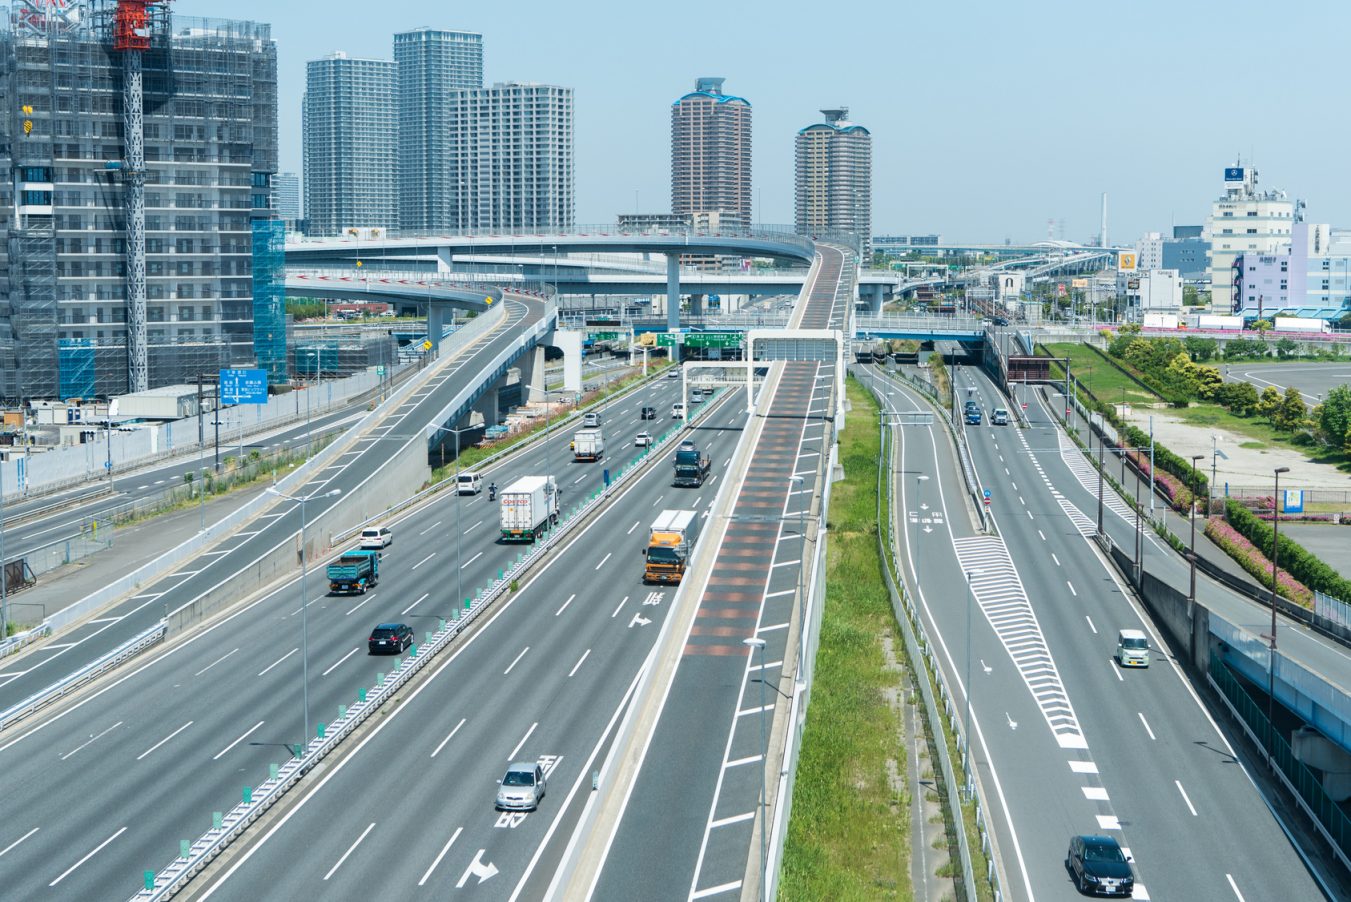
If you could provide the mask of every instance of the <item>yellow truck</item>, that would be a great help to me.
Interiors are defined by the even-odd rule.
[[[648,544],[644,550],[645,562],[644,583],[679,583],[686,571],[699,530],[699,518],[696,511],[682,510],[663,510],[650,528]]]

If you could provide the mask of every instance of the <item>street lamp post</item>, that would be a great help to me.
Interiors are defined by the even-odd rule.
[[[922,483],[929,480],[929,475],[916,473],[916,517],[913,531],[914,541],[911,548],[910,559],[912,575],[918,587],[918,574],[917,570],[919,522],[921,518],[921,491]]]
[[[1268,734],[1267,750],[1268,766],[1272,764],[1272,753],[1276,732],[1274,721],[1274,698],[1275,664],[1277,652],[1277,588],[1279,568],[1278,562],[1279,548],[1279,515],[1281,503],[1279,484],[1280,475],[1289,471],[1289,467],[1274,468],[1275,490],[1273,509],[1273,531],[1270,646],[1268,707]]]
[[[460,604],[463,598],[462,583],[462,550],[461,509],[459,489],[460,461],[460,449],[459,436],[461,432],[472,431],[473,427],[466,427],[456,428],[433,425],[438,431],[454,433],[455,439],[455,483],[454,496],[455,500],[457,569],[456,573],[457,597],[456,605]]]
[[[760,833],[760,886],[759,897],[762,901],[766,898],[767,866],[767,743],[765,716],[765,655],[766,641],[758,637],[749,637],[742,641],[749,649],[758,650],[760,661],[760,710],[759,714],[761,737],[760,743],[762,770]]]
[[[272,487],[267,487],[267,492],[287,500],[299,503],[301,512],[301,540],[300,557],[301,561],[302,625],[302,683],[303,727],[302,742],[297,751],[297,757],[302,757],[309,740],[310,716],[308,698],[308,641],[307,614],[309,601],[307,593],[307,570],[306,531],[307,527],[306,502],[313,497],[334,497],[341,494],[341,489],[307,495],[292,496],[281,492]]]

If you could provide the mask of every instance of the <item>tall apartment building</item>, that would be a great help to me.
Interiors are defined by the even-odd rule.
[[[1225,194],[1213,203],[1209,223],[1212,308],[1219,312],[1238,311],[1243,303],[1235,294],[1233,269],[1236,258],[1244,254],[1273,255],[1290,247],[1292,227],[1296,218],[1296,204],[1280,191],[1259,192],[1257,186],[1258,172],[1250,167],[1235,166],[1224,168]]]
[[[308,62],[303,111],[304,200],[311,236],[338,236],[349,228],[390,230],[398,227],[398,187],[396,149],[398,141],[398,118],[395,105],[396,66],[392,61],[349,57],[337,51],[321,59]]]
[[[821,110],[826,121],[802,128],[795,138],[795,219],[797,232],[813,236],[829,231],[843,231],[859,236],[865,260],[871,256],[871,191],[872,147],[870,131],[848,121],[848,107]]]
[[[549,85],[501,82],[490,87],[449,92],[446,104],[448,141],[445,150],[449,163],[450,230],[565,230],[573,227],[575,215],[574,176],[573,89]]]
[[[0,207],[8,228],[0,252],[0,395],[9,400],[111,396],[129,391],[126,190],[118,163],[125,159],[122,56],[111,47],[112,2],[77,0],[59,5],[16,0],[8,29],[0,32],[0,94],[8,114],[0,119]],[[226,365],[264,362],[273,345],[254,346],[258,334],[285,336],[279,280],[281,257],[256,262],[265,284],[257,283],[252,248],[257,235],[270,235],[270,178],[277,169],[277,60],[268,25],[176,17],[154,32],[143,58],[147,379],[150,386],[187,382]]]
[[[276,173],[272,178],[272,207],[277,217],[286,223],[288,230],[294,230],[301,217],[300,188],[300,178],[298,174],[291,172]]]
[[[446,105],[450,91],[483,87],[483,43],[481,34],[423,28],[394,35],[394,58],[397,69],[398,163],[399,226],[402,233],[448,230],[453,220],[453,189],[449,148],[453,142]]]
[[[675,214],[717,214],[724,225],[746,228],[752,224],[752,108],[748,100],[722,93],[723,77],[700,77],[694,90],[672,104],[671,212]]]

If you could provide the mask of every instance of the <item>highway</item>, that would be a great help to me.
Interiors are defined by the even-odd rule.
[[[498,608],[320,779],[296,791],[299,800],[283,816],[260,823],[229,861],[193,885],[194,899],[327,898],[364,899],[375,885],[392,897],[428,891],[442,897],[461,889],[480,898],[539,897],[589,785],[590,774],[667,613],[674,589],[642,584],[642,555],[647,527],[663,507],[708,510],[745,421],[734,397],[694,429],[693,436],[713,457],[714,473],[702,488],[671,488],[670,451]],[[509,762],[541,760],[548,774],[548,792],[538,813],[494,811],[496,787]],[[654,402],[665,416],[680,383],[659,378],[653,388],[609,416],[605,430],[629,441],[636,430],[653,426],[638,420],[638,407]],[[444,508],[416,515],[399,529],[404,534],[445,513]],[[592,487],[600,468],[592,463],[568,467],[589,477],[579,488]],[[436,587],[438,577],[431,572],[401,596]],[[621,443],[616,463],[633,453]]]
[[[0,743],[0,765],[14,782],[0,836],[10,891],[18,898],[124,898],[140,888],[142,870],[159,868],[177,854],[179,839],[194,838],[210,825],[211,812],[230,808],[246,786],[258,785],[301,737],[304,716],[300,679],[307,644],[310,724],[324,723],[392,666],[392,659],[367,655],[366,639],[375,623],[398,619],[413,625],[418,640],[467,595],[520,553],[518,546],[496,542],[497,509],[480,496],[442,496],[394,524],[395,539],[382,560],[380,585],[367,595],[328,598],[319,561],[308,576],[308,641],[301,640],[302,599],[298,577],[116,675],[77,702]],[[601,465],[573,463],[566,447],[571,436],[562,433],[484,473],[503,487],[519,475],[550,472],[558,478],[565,506],[574,505],[602,484],[603,471],[635,456],[631,438],[639,429],[663,428],[679,382],[658,378],[652,386],[608,407],[606,459]],[[513,674],[527,675],[560,663],[534,628],[562,605],[530,605],[523,590],[508,607],[524,617],[501,643],[474,641],[463,654],[475,665],[422,696],[441,708],[458,695],[482,713],[466,735],[503,726],[512,718],[515,701],[472,679],[502,672],[518,657]],[[639,529],[652,513],[648,503],[631,512],[620,503],[611,535],[594,547],[619,584],[638,572]],[[390,768],[382,757],[370,782],[370,810],[400,810],[425,792],[417,777],[425,768]],[[566,576],[577,585],[573,614],[592,611],[586,600],[601,572],[593,564]],[[586,707],[602,689],[563,696],[550,680],[537,716],[565,704]],[[634,614],[652,611],[646,592],[626,591],[630,598],[612,620],[627,630]],[[488,762],[475,744],[446,746],[437,761]],[[407,724],[412,733],[389,735],[402,747],[422,735],[416,717],[394,718],[397,704],[378,722]],[[599,645],[580,674],[609,684]],[[312,835],[287,852],[288,861],[315,860]],[[644,400],[665,408],[657,423],[637,419]],[[659,496],[670,471],[660,465],[646,484]],[[482,800],[491,808],[494,773],[484,778]],[[573,637],[572,622],[560,618],[558,628]],[[562,580],[555,570],[538,587]],[[721,440],[730,445],[736,436],[730,426]]]
[[[983,425],[965,428],[978,480],[994,494],[991,513],[998,535],[981,536],[972,528],[960,482],[937,456],[943,427],[898,427],[898,540],[908,580],[919,579],[918,604],[963,716],[968,697],[975,729],[975,761],[991,812],[1013,898],[1079,899],[1063,863],[1069,837],[1082,832],[1114,834],[1135,858],[1137,899],[1313,899],[1323,893],[1249,775],[1248,767],[1213,721],[1137,605],[1090,539],[1097,507],[1051,419],[1035,402],[1029,404],[1030,429],[989,426],[988,412],[1008,403],[975,368],[961,367],[956,376],[960,399],[969,384],[987,414]],[[1152,635],[1154,662],[1147,670],[1123,671],[1112,660],[1117,630],[1123,628],[1145,629]],[[1104,526],[1126,541],[1128,524],[1119,501],[1106,512]],[[930,409],[899,388],[887,400],[901,410]]]

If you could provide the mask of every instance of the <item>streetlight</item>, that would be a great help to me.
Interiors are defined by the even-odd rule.
[[[207,468],[202,467],[200,477],[200,485],[198,490],[199,500],[199,531],[204,531],[204,499],[206,488],[206,481],[208,478],[209,472]]]
[[[1272,761],[1272,753],[1276,732],[1274,721],[1274,697],[1275,663],[1277,652],[1277,595],[1279,540],[1279,515],[1281,503],[1279,484],[1280,475],[1289,471],[1289,467],[1274,468],[1275,492],[1273,508],[1273,542],[1272,565],[1271,616],[1268,711],[1268,730],[1267,755],[1269,767]]]
[[[440,431],[453,433],[455,437],[455,500],[457,569],[456,573],[457,577],[457,606],[463,597],[462,586],[462,539],[459,484],[460,466],[460,451],[459,436],[461,432],[471,431],[478,427],[462,427],[458,428],[446,427],[432,424],[433,428]]]
[[[973,592],[971,581],[973,577],[983,575],[984,571],[980,569],[964,570],[967,588],[966,633],[965,641],[966,647],[966,670],[965,681],[966,709],[964,725],[968,759],[968,771],[972,768],[971,754],[971,738],[973,731],[971,719],[971,697],[973,688],[971,681],[971,628],[973,601]]]
[[[917,551],[919,524],[921,517],[920,512],[920,492],[922,483],[929,480],[929,476],[925,474],[916,474],[916,514],[914,528],[912,532],[914,539],[911,549],[910,560],[913,577],[918,587],[917,560],[918,556]]]
[[[306,537],[307,522],[305,505],[308,500],[315,497],[325,498],[334,497],[342,493],[342,489],[335,489],[322,493],[294,496],[280,492],[274,487],[268,487],[265,491],[283,499],[299,503],[301,512],[301,547],[300,551],[301,565],[302,619],[302,685],[303,707],[303,727],[302,742],[298,749],[297,757],[302,757],[309,740],[308,670],[307,623],[308,598],[306,584],[307,570]]]
[[[766,640],[754,636],[743,639],[743,644],[753,650],[758,650],[760,658],[760,709],[759,716],[761,733],[762,771],[762,790],[760,802],[761,811],[760,826],[760,887],[759,898],[764,901],[767,877],[767,751],[768,753],[765,718],[765,656]]]

